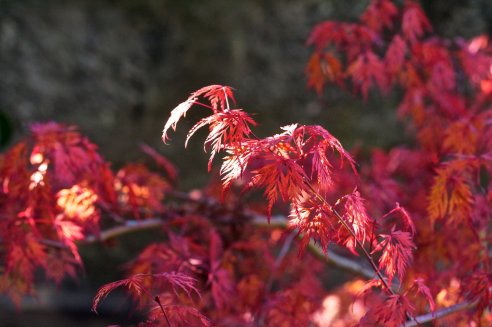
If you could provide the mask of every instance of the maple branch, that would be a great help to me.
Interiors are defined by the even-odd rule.
[[[355,233],[352,229],[338,212],[327,202],[325,198],[318,193],[312,186],[309,181],[305,181],[305,183],[309,188],[313,194],[319,200],[328,207],[333,214],[334,214],[347,231],[351,234],[355,241],[358,247],[362,250],[364,255],[374,271],[377,275],[383,285],[390,294],[394,295],[395,293],[391,287],[388,284],[386,280],[375,263],[372,257],[357,237]]]
[[[99,236],[90,235],[78,242],[81,244],[91,244],[100,242],[104,242],[123,235],[145,230],[161,227],[164,222],[161,218],[150,218],[143,220],[127,220],[124,225],[109,228],[101,232]],[[374,276],[374,272],[354,260],[345,257],[336,253],[331,250],[325,252],[321,249],[312,241],[308,245],[308,249],[315,257],[329,265],[330,265],[371,280]],[[254,215],[252,218],[252,224],[259,227],[276,228],[287,228],[287,219],[283,216],[272,216],[269,224],[266,216],[260,215]],[[54,248],[66,248],[66,245],[61,242],[53,240],[41,240],[41,243]]]
[[[325,252],[320,248],[311,240],[308,246],[308,250],[317,258],[325,263],[355,274],[368,279],[372,279],[375,276],[375,272],[356,261],[345,257],[334,252],[328,249]],[[277,215],[270,217],[270,222],[266,216],[257,214],[249,211],[245,211],[246,216],[250,216],[252,219],[252,224],[259,227],[276,228],[287,229],[287,220],[285,216],[281,215]],[[203,204],[208,206],[221,205],[218,201],[212,198],[205,197],[193,198],[187,193],[178,191],[170,191],[167,194],[179,200]]]
[[[306,248],[318,259],[328,264],[352,273],[354,273],[368,279],[372,279],[375,275],[373,270],[367,268],[363,265],[356,261],[345,257],[334,252],[334,251],[327,249],[325,253],[321,248],[317,246],[313,240],[311,240]],[[287,219],[282,216],[272,216],[269,223],[267,222],[266,217],[257,215],[253,220],[253,224],[260,227],[281,228],[287,228]]]
[[[110,239],[135,232],[156,228],[162,226],[164,220],[157,218],[151,218],[143,220],[128,220],[122,225],[116,226],[105,230],[100,233],[99,236],[91,235],[88,236],[79,242],[87,244],[106,241]]]
[[[395,294],[391,287],[388,284],[386,280],[375,263],[372,257],[362,244],[357,238],[353,230],[348,225],[340,214],[332,207],[331,206],[331,211],[335,214],[344,227],[350,232],[357,244],[363,252],[366,258],[377,275],[387,290],[393,295]]]
[[[465,301],[448,307],[446,307],[433,312],[414,317],[414,321],[408,321],[400,327],[413,327],[439,319],[457,312],[467,310],[472,308],[476,306],[478,302],[469,302]]]
[[[321,261],[333,266],[358,275],[371,280],[374,276],[375,272],[356,261],[345,257],[338,254],[329,249],[325,252],[320,248],[311,240],[307,247],[310,252]],[[79,241],[82,244],[89,244],[106,241],[126,234],[160,227],[165,221],[160,218],[151,218],[143,220],[127,220],[124,225],[109,228],[101,232],[99,236],[90,235],[84,239]],[[477,305],[477,302],[469,302],[466,301],[429,313],[417,316],[412,320],[406,322],[402,327],[413,327],[462,311],[470,309]],[[269,224],[267,218],[263,215],[248,213],[252,218],[251,223],[256,226],[260,227],[275,228],[287,228],[287,219],[283,216],[279,215],[271,217]],[[60,242],[52,240],[42,240],[43,244],[53,247],[62,248],[66,248],[66,245]],[[210,200],[196,201],[210,204],[215,202]],[[183,193],[179,197],[185,198]],[[188,201],[191,198],[187,197]]]
[[[328,264],[344,270],[361,276],[365,278],[372,279],[375,273],[358,262],[340,255],[331,250],[327,250],[326,253],[321,249],[312,241],[308,244],[308,250],[317,258]],[[100,237],[90,236],[82,241],[82,243],[87,244],[106,241],[113,238],[138,231],[160,227],[164,220],[157,218],[152,218],[147,220],[137,221],[129,221],[124,225],[111,228],[101,232]],[[260,215],[255,215],[252,220],[252,224],[259,227],[280,228],[287,228],[287,219],[280,215],[271,217],[269,224],[266,216]]]
[[[383,283],[391,290],[372,259],[360,242],[356,239],[358,245],[365,253],[366,257],[374,270],[369,269],[355,260],[350,259],[336,253],[329,249],[325,252],[320,248],[311,240],[307,247],[310,252],[317,258],[325,263],[352,273],[354,273],[365,278],[372,279],[376,273]],[[89,244],[107,241],[111,239],[136,232],[160,227],[165,221],[160,218],[150,218],[143,220],[128,220],[122,225],[116,226],[102,231],[98,236],[90,235],[79,242],[83,244]],[[406,322],[402,327],[413,327],[462,311],[472,308],[478,303],[465,301],[455,305],[438,310],[434,312],[421,315],[416,317],[412,320]],[[275,228],[287,228],[287,219],[281,215],[272,216],[269,223],[266,216],[250,212],[246,212],[247,216],[251,217],[251,223],[256,226],[260,227]],[[209,198],[191,198],[188,194],[180,192],[173,192],[173,197],[183,200],[204,204],[211,206],[221,204],[217,201]],[[43,240],[42,242],[49,246],[64,248],[65,246],[63,243],[51,240]],[[335,214],[342,224],[347,224],[336,210],[332,209]],[[346,228],[351,231],[350,226],[347,225]]]
[[[304,180],[305,183],[317,199],[321,201],[325,205],[329,208],[329,209],[337,218],[347,231],[351,234],[355,241],[357,246],[361,249],[364,255],[386,290],[392,295],[396,294],[383,275],[375,263],[372,256],[366,249],[358,238],[356,234],[334,207],[330,205],[326,199],[317,192],[309,182],[308,180]],[[407,319],[415,321],[418,324],[417,320],[407,311],[405,313]]]
[[[365,267],[358,262],[347,258],[336,253],[332,251],[328,250],[324,253],[321,249],[312,242],[310,242],[308,246],[309,251],[318,258],[329,264],[341,269],[354,273],[368,279],[374,278],[374,271]]]
[[[162,226],[164,220],[157,218],[151,218],[143,220],[127,220],[124,224],[117,226],[109,228],[101,232],[98,236],[92,235],[87,236],[83,239],[80,240],[76,243],[83,244],[91,244],[100,242],[104,242],[109,240],[126,234],[130,234],[136,232],[156,228]],[[63,242],[52,240],[46,239],[39,241],[45,245],[56,248],[60,248],[63,249],[68,247]]]

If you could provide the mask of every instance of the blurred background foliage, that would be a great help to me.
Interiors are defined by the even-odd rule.
[[[207,183],[206,164],[207,156],[203,155],[200,134],[191,143],[189,150],[184,151],[184,137],[192,122],[201,117],[199,108],[187,120],[182,122],[170,146],[163,145],[160,138],[163,125],[170,111],[193,91],[208,84],[225,84],[235,87],[239,106],[252,113],[260,124],[257,134],[263,136],[277,133],[279,127],[290,123],[321,124],[337,136],[348,149],[358,145],[366,155],[373,146],[388,148],[397,143],[411,142],[395,117],[396,94],[389,96],[373,94],[366,103],[333,87],[320,99],[305,87],[304,67],[310,52],[305,43],[312,26],[324,20],[356,20],[369,1],[311,0],[254,0],[242,1],[220,0],[64,0],[0,0],[0,151],[26,133],[30,122],[51,120],[78,125],[83,133],[100,146],[101,152],[116,168],[130,161],[150,160],[139,150],[138,143],[143,142],[156,148],[176,164],[180,172],[180,182],[183,189],[199,188]],[[492,33],[492,2],[488,0],[435,0],[421,2],[439,35],[469,37],[483,33]],[[128,252],[142,247],[141,238],[135,237],[124,243],[132,244],[119,250],[109,248],[103,251],[97,246],[86,248],[87,276],[102,282],[108,281],[108,274],[128,258]],[[28,325],[20,315],[11,315],[9,326]],[[89,308],[90,294],[78,302],[75,307]],[[104,253],[104,258],[91,259],[95,253]],[[68,304],[62,297],[54,297],[57,302]],[[101,261],[113,264],[102,269]],[[83,282],[74,289],[85,286]],[[90,324],[84,320],[80,325]]]
[[[239,106],[255,114],[260,124],[258,135],[268,135],[278,131],[278,127],[294,122],[323,124],[349,148],[357,144],[366,149],[375,146],[388,147],[405,139],[394,115],[394,101],[389,97],[373,95],[366,104],[335,88],[329,90],[321,100],[312,92],[306,92],[304,70],[309,51],[305,46],[306,37],[315,24],[328,19],[355,20],[369,1],[306,0],[302,1],[280,0],[276,1],[258,0],[241,1],[219,0],[202,1],[198,0],[103,0],[81,1],[0,0],[0,110],[1,146],[25,134],[30,122],[52,120],[75,124],[99,146],[103,155],[117,167],[129,161],[140,160],[145,156],[138,150],[138,142],[148,143],[167,155],[179,165],[182,186],[187,189],[203,185],[207,178],[199,137],[193,142],[190,151],[183,152],[183,136],[188,126],[181,126],[170,147],[162,145],[160,139],[161,130],[170,110],[197,88],[210,84],[227,84],[236,88]],[[423,3],[438,32],[443,35],[468,37],[492,30],[492,3],[487,0],[436,0]],[[198,111],[185,124],[200,116]]]

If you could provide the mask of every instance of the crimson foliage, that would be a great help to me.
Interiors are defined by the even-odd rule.
[[[313,325],[410,326],[431,321],[438,325],[492,324],[491,307],[490,239],[492,152],[492,48],[484,35],[470,40],[444,40],[432,34],[432,27],[417,2],[408,0],[399,6],[390,0],[373,0],[357,23],[324,22],[314,28],[307,42],[314,50],[306,68],[308,83],[321,97],[326,86],[332,83],[366,97],[374,88],[386,94],[394,90],[403,95],[397,112],[415,138],[414,147],[397,146],[387,152],[375,148],[370,162],[357,170],[353,157],[323,126],[287,125],[275,135],[259,139],[253,131],[256,122],[246,111],[238,108],[230,86],[210,85],[195,92],[173,110],[165,124],[162,139],[167,143],[169,134],[193,107],[209,113],[189,130],[186,142],[201,127],[209,128],[203,147],[210,152],[209,171],[216,157],[221,157],[220,180],[205,189],[188,194],[177,191],[172,185],[177,175],[171,163],[151,147],[143,146],[143,151],[152,157],[162,170],[159,174],[139,164],[130,164],[114,173],[98,153],[96,147],[73,127],[52,123],[32,125],[31,133],[0,158],[0,217],[1,263],[0,289],[19,305],[24,294],[35,294],[34,273],[41,268],[48,278],[58,283],[67,275],[74,277],[83,265],[78,250],[85,243],[103,241],[143,228],[162,227],[163,242],[150,244],[128,265],[128,278],[103,285],[95,296],[92,310],[115,288],[126,288],[138,307],[149,317],[142,325],[187,326],[304,326]],[[330,292],[324,289],[319,276],[327,263],[350,271],[359,276]],[[262,205],[244,200],[241,194],[261,189],[267,201]],[[271,216],[276,202],[288,203],[290,209],[281,216]]]

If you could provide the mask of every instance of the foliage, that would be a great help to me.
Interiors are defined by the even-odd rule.
[[[306,69],[309,85],[322,97],[324,88],[331,83],[367,98],[372,89],[403,95],[397,113],[415,136],[414,147],[398,146],[386,152],[375,148],[370,163],[362,163],[359,173],[352,155],[324,127],[294,124],[282,127],[280,133],[260,139],[252,130],[256,123],[250,114],[237,107],[232,88],[214,84],[195,91],[172,111],[162,133],[163,142],[192,108],[206,109],[210,114],[191,127],[185,143],[202,127],[209,127],[203,148],[210,153],[209,172],[216,157],[222,156],[220,179],[202,190],[185,195],[172,187],[177,175],[171,163],[151,147],[141,146],[163,171],[154,173],[141,164],[130,164],[113,173],[95,146],[73,127],[52,123],[32,125],[30,135],[6,152],[0,160],[0,230],[2,270],[0,289],[19,305],[24,294],[35,294],[34,283],[35,271],[44,270],[47,279],[60,283],[66,275],[74,277],[84,265],[77,249],[85,243],[102,241],[143,228],[162,226],[162,242],[150,244],[127,266],[128,277],[102,286],[94,298],[93,309],[115,288],[126,287],[139,309],[147,313],[149,319],[141,325],[188,326],[307,326],[310,322],[319,326],[356,324],[360,326],[412,326],[434,320],[439,325],[491,324],[490,224],[492,196],[490,177],[492,172],[492,50],[485,35],[471,40],[444,40],[432,34],[432,27],[417,2],[408,0],[400,6],[389,0],[373,0],[357,23],[323,22],[314,28],[307,42],[314,49]],[[367,280],[352,280],[328,293],[319,277],[326,262],[348,269]],[[245,199],[244,194],[257,188],[264,192],[265,204]],[[277,211],[284,212],[285,219],[271,214]]]

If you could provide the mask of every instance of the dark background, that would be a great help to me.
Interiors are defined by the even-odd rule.
[[[206,165],[207,156],[201,151],[202,134],[198,134],[188,151],[183,151],[184,136],[194,120],[200,116],[199,109],[180,125],[171,145],[165,146],[160,139],[162,128],[170,110],[187,97],[190,92],[208,84],[223,84],[235,87],[239,106],[252,113],[260,124],[257,134],[264,136],[277,133],[280,126],[295,122],[325,125],[348,149],[358,144],[365,152],[373,146],[389,147],[400,142],[410,141],[395,118],[394,110],[398,95],[388,97],[372,94],[368,102],[361,101],[338,89],[330,88],[321,100],[305,86],[304,67],[309,54],[305,42],[312,26],[326,19],[355,20],[369,1],[313,0],[296,1],[280,0],[252,0],[244,1],[222,0],[126,0],[12,1],[0,0],[0,150],[4,150],[27,132],[30,122],[52,120],[76,125],[98,145],[104,157],[113,163],[115,169],[130,161],[151,161],[137,148],[140,141],[156,148],[178,166],[182,189],[199,188],[207,182]],[[124,248],[92,246],[83,250],[86,261],[86,274],[78,284],[69,281],[61,290],[42,285],[39,300],[27,300],[22,312],[0,311],[0,326],[60,325],[66,326],[115,323],[116,317],[98,317],[88,312],[95,287],[110,280],[109,275],[118,273],[120,264],[129,258],[129,253],[142,247],[142,237],[129,237]],[[458,36],[468,37],[492,31],[492,2],[488,0],[429,0],[422,3],[438,34],[451,37]],[[122,312],[125,304],[115,305],[115,312]],[[3,300],[2,304],[6,311],[9,303]],[[128,321],[126,316],[117,319]]]

